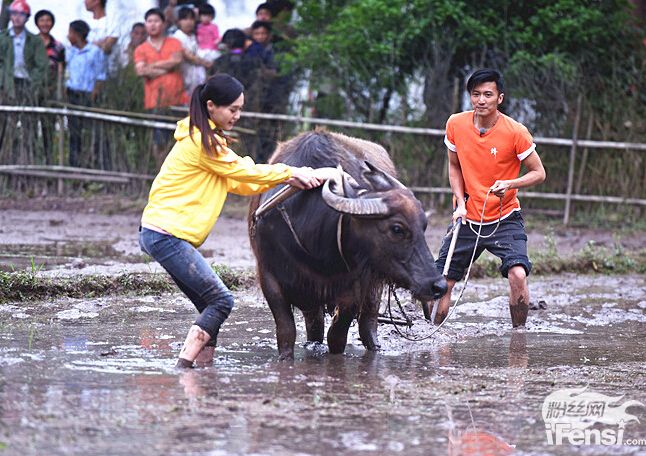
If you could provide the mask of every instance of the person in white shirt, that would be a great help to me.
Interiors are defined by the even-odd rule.
[[[120,36],[120,27],[116,18],[106,15],[106,6],[107,0],[84,0],[86,10],[92,13],[92,17],[86,21],[90,27],[90,33],[88,37],[89,42],[99,47],[104,53],[106,57],[107,70],[109,75],[114,75],[118,68],[119,53],[117,44]]]
[[[179,10],[177,22],[178,29],[172,36],[181,42],[183,50],[183,61],[180,67],[182,74],[185,89],[189,98],[196,87],[204,82],[206,78],[206,69],[211,67],[212,63],[207,60],[197,56],[198,48],[195,32],[196,18],[193,8],[184,7]]]

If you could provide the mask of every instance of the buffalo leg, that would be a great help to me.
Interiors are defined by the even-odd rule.
[[[307,341],[322,343],[324,338],[324,309],[322,306],[317,309],[312,311],[303,311],[306,329]]]
[[[345,302],[339,302],[336,307],[334,316],[327,334],[329,352],[333,354],[339,354],[344,352],[347,340],[347,334],[352,321],[354,317],[354,312],[352,306]]]
[[[360,339],[367,350],[372,351],[379,350],[380,347],[377,334],[378,322],[378,304],[376,300],[365,303],[359,316],[358,321]]]
[[[294,359],[294,347],[296,336],[296,330],[293,312],[291,307],[285,298],[280,287],[271,274],[266,273],[261,276],[261,287],[271,310],[275,321],[277,342],[280,360]]]

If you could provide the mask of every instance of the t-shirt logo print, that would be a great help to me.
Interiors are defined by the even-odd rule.
[[[490,152],[494,157],[495,159],[497,155],[497,151],[496,147],[492,147],[494,148],[491,148]]]

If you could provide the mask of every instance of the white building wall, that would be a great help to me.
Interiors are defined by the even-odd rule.
[[[32,12],[32,17],[28,20],[27,29],[33,33],[37,33],[37,29],[34,23],[33,16],[38,10],[48,9],[56,16],[56,22],[51,34],[58,40],[68,44],[66,39],[69,23],[74,20],[79,19],[86,20],[92,16],[85,9],[83,0],[27,0]],[[257,0],[212,0],[211,3],[216,10],[216,17],[215,22],[222,33],[229,28],[235,27],[242,28],[248,27],[255,18],[255,8],[263,1]],[[138,22],[143,22],[144,15],[147,10],[158,5],[158,0],[107,0],[107,15],[117,15],[122,28],[121,35],[127,35],[133,23]]]

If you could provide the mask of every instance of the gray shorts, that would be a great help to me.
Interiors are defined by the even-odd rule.
[[[493,237],[479,239],[474,262],[486,249],[503,261],[499,269],[503,277],[507,277],[510,268],[517,265],[522,265],[529,276],[532,266],[527,254],[527,237],[525,230],[524,221],[520,211],[516,211],[501,221],[499,228]],[[466,224],[461,226],[458,238],[453,255],[447,278],[458,281],[462,279],[469,265],[476,239],[476,234]],[[450,243],[452,238],[448,235],[444,237],[436,263],[438,270],[443,271]],[[481,235],[486,236],[495,229],[496,224],[482,226]],[[473,223],[473,228],[477,233],[479,226]]]

